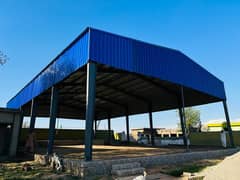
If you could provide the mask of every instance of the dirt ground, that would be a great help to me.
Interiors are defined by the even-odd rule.
[[[13,162],[10,162],[0,163],[0,179],[16,179],[21,180],[26,179],[30,180],[35,179],[42,179],[67,180],[71,180],[80,179],[79,177],[73,176],[67,172],[58,173],[47,166],[42,166],[32,161],[25,161],[17,163]],[[152,179],[157,180],[155,179],[172,180],[187,180],[187,178],[182,176],[176,177],[176,172],[182,171],[191,172],[198,172],[202,170],[204,168],[208,166],[212,166],[220,162],[221,162],[222,159],[217,159],[213,160],[206,160],[196,161],[189,163],[185,163],[180,166],[175,165],[169,166],[157,166],[149,168],[146,169],[147,177],[147,179]],[[95,179],[93,180],[113,180],[114,178],[110,176],[98,176],[93,178]],[[23,171],[22,168],[24,164],[28,164],[31,168],[31,170],[27,171]],[[119,178],[122,180],[131,180],[135,178],[135,177],[127,177],[123,178]]]
[[[162,179],[166,179],[166,180],[170,179],[177,180],[187,180],[189,176],[185,175],[184,177],[184,174],[188,174],[197,175],[201,176],[200,172],[204,170],[205,168],[213,166],[219,163],[224,159],[222,158],[218,158],[220,159],[213,159],[209,160],[207,159],[190,162],[186,163],[182,163],[181,165],[172,165],[160,166],[156,166],[149,168],[146,169],[147,174],[152,175],[160,174],[159,175],[159,177],[162,177]]]
[[[77,177],[73,176],[67,172],[62,173],[58,173],[46,166],[39,165],[34,162],[29,160],[28,158],[24,159],[19,158],[18,161],[0,163],[0,179],[42,179],[80,179]],[[149,156],[156,155],[177,153],[186,151],[184,147],[177,146],[175,147],[161,147],[161,148],[134,146],[111,146],[93,145],[93,159],[102,159],[125,158],[143,156]],[[218,159],[211,161],[198,161],[180,165],[182,166],[160,166],[146,169],[147,174],[155,176],[162,179],[181,179],[181,177],[173,177],[177,173],[185,171],[199,172],[200,171],[207,166],[213,166],[223,159]],[[56,152],[61,156],[66,158],[83,159],[84,153],[84,146],[80,145],[76,145],[72,146],[56,146],[54,150]],[[192,147],[190,151],[213,150],[217,148],[196,147]],[[22,170],[23,165],[27,163],[30,165],[31,169],[30,171],[26,172]],[[95,179],[103,180],[114,179],[110,176],[102,176]],[[38,151],[44,154],[46,153],[46,148],[39,148]],[[236,164],[235,167],[239,167]]]
[[[214,166],[210,167],[208,167],[201,172],[200,174],[205,176],[204,180],[239,180],[240,178],[239,166],[240,164],[240,152],[239,152],[227,157],[220,163]]]
[[[127,158],[133,157],[148,156],[159,155],[168,154],[172,154],[177,153],[186,152],[185,148],[181,146],[155,147],[130,146],[112,146],[94,145],[93,148],[93,159],[97,160],[102,159],[106,159]],[[84,159],[84,146],[82,145],[74,145],[72,146],[55,146],[54,148],[54,152],[56,152],[60,155],[66,158],[83,159]],[[219,149],[220,148],[212,147],[191,147],[191,151],[213,150]],[[46,148],[39,148],[37,153],[46,153]]]

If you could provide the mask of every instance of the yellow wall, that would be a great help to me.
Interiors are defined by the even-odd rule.
[[[221,146],[220,133],[221,132],[201,132],[199,133],[190,133],[190,141],[191,145],[202,145],[217,146]],[[236,146],[240,146],[240,131],[234,131],[233,133],[234,141]],[[227,134],[227,143],[229,147],[229,137]]]
[[[84,140],[84,130],[80,130],[64,129],[58,129],[60,130],[56,130],[56,132],[55,139],[58,140]],[[39,140],[47,140],[48,138],[48,129],[35,129],[36,139]],[[108,137],[108,131],[106,130],[97,130],[96,135],[96,139],[107,139]],[[21,132],[20,142],[25,142],[28,132],[29,131],[28,128],[23,128]],[[112,134],[113,136],[113,131]]]
[[[223,123],[213,123],[207,124],[208,128],[208,131],[212,132],[215,131],[221,131],[227,128],[227,126],[226,122],[221,122]],[[240,131],[240,122],[231,122],[231,127],[233,131]]]

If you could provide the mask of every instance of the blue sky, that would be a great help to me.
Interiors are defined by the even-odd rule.
[[[0,106],[5,106],[7,101],[13,96],[43,68],[87,26],[90,26],[127,36],[180,50],[192,58],[198,63],[224,81],[227,94],[230,116],[233,119],[240,118],[240,85],[239,81],[240,73],[239,69],[240,65],[239,56],[240,48],[239,44],[240,40],[240,1],[207,1],[203,0],[190,1],[180,0],[132,1],[126,0],[116,1],[112,0],[84,1],[63,0],[61,1],[53,0],[31,1],[24,0],[20,1],[14,0],[5,1],[1,0],[0,13],[0,49],[10,57],[10,61],[4,66],[0,68],[0,79],[1,85]],[[224,115],[221,102],[214,104],[195,107],[201,111],[201,120],[205,122],[211,119],[223,119]],[[175,127],[177,122],[179,121],[175,111],[154,113],[154,127]],[[148,115],[130,116],[130,128],[137,127],[148,127]],[[64,128],[83,127],[84,121],[71,121],[61,120],[60,123]],[[125,126],[123,117],[112,121],[113,128],[118,131],[124,130]],[[37,127],[48,127],[48,120],[40,118],[37,122]],[[107,127],[106,123],[102,123],[101,128]]]

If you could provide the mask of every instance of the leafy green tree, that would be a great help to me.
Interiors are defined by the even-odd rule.
[[[200,131],[201,127],[200,115],[200,111],[195,109],[191,107],[187,107],[189,108],[185,108],[185,114],[186,126],[187,132],[191,132],[195,130],[196,131]],[[178,122],[178,127],[181,128],[181,124],[179,123]]]

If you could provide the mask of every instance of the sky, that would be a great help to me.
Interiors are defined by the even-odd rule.
[[[39,1],[23,0],[0,0],[0,50],[6,54],[10,59],[4,66],[0,66],[0,80],[1,84],[0,89],[0,106],[5,107],[8,100],[12,97],[27,83],[88,26],[119,34],[152,43],[180,50],[219,78],[224,81],[227,96],[230,118],[233,120],[240,118],[240,84],[239,80],[240,74],[239,68],[240,64],[239,56],[240,48],[239,44],[240,40],[240,1],[222,0],[215,1],[199,0],[155,0],[157,1],[125,0],[118,1],[112,0],[89,0],[85,1],[69,0],[43,0]],[[154,127],[159,127],[174,128],[179,121],[176,110],[157,112],[153,114],[153,123]],[[225,119],[223,108],[221,103],[215,103],[194,107],[201,111],[201,121],[204,122],[215,119]],[[130,128],[149,127],[148,117],[147,113],[142,115],[130,116]],[[70,120],[60,120],[57,122],[64,128],[84,128],[84,121]],[[125,118],[112,119],[112,126],[114,130],[119,131],[125,130]],[[48,119],[38,119],[36,123],[36,127],[48,127]],[[101,128],[107,128],[107,124],[104,120],[100,125]]]

